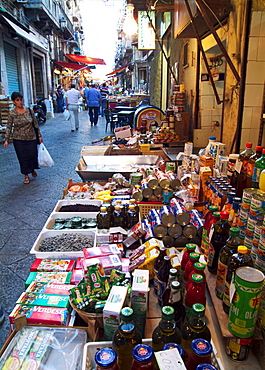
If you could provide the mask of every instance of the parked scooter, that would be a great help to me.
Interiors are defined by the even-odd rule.
[[[46,122],[46,116],[47,110],[46,106],[44,102],[45,98],[40,98],[36,100],[36,104],[33,107],[33,111],[36,118],[38,122],[38,124],[42,124]]]

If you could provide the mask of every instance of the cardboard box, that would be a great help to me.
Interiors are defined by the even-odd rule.
[[[72,272],[30,272],[30,273],[25,283],[26,290],[30,284],[34,281],[46,282],[47,283],[52,282],[56,283],[69,284],[71,279]]]
[[[30,268],[30,272],[43,271],[51,272],[56,271],[65,271],[67,272],[72,271],[73,268],[75,263],[75,260],[70,260],[50,259],[39,259],[37,258],[33,263]]]
[[[120,257],[121,257],[121,253],[119,248],[118,248],[117,244],[108,244],[106,245],[101,245],[97,247],[87,248],[83,249],[83,251],[85,259],[93,258],[98,257],[110,255],[117,255]]]
[[[113,269],[122,271],[122,264],[120,259],[118,255],[110,255],[106,256],[102,256],[97,258],[93,258],[85,259],[83,265],[83,270],[85,274],[87,271],[87,267],[96,264],[101,264],[105,272],[105,275],[110,275],[111,270]]]
[[[26,290],[27,292],[48,294],[62,295],[65,296],[65,295],[69,295],[69,289],[73,288],[74,286],[75,285],[65,284],[49,283],[39,282],[33,281],[28,287]]]
[[[116,139],[128,138],[132,136],[131,128],[128,124],[128,126],[119,127],[114,129],[114,132]]]
[[[23,292],[20,296],[16,302],[16,304],[31,306],[43,306],[48,307],[65,308],[69,308],[70,306],[69,299],[68,295],[57,295],[41,293],[25,292]]]
[[[149,271],[146,270],[136,269],[133,274],[133,279],[131,299],[131,306],[134,312],[134,320],[136,325],[140,331],[144,338],[145,331],[146,317],[146,313],[148,309],[148,305],[149,283]]]
[[[21,315],[25,315],[27,319],[28,323],[32,324],[55,325],[67,325],[69,318],[69,312],[66,308],[61,308],[49,307],[39,306],[16,305],[13,310],[9,316],[10,324],[14,324],[16,316]]]

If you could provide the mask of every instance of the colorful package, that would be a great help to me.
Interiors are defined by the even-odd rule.
[[[85,259],[84,262],[83,267],[85,274],[87,271],[89,266],[96,264],[101,264],[104,270],[106,275],[110,275],[111,270],[114,269],[118,270],[122,270],[122,265],[119,256],[115,255],[109,255],[107,256],[101,256],[103,257]]]
[[[87,248],[83,249],[83,251],[85,259],[93,258],[98,257],[110,255],[116,255],[121,256],[121,254],[120,250],[117,245],[118,244],[109,244],[105,245],[101,245],[97,247]]]
[[[72,272],[30,272],[30,273],[25,283],[26,288],[34,281],[35,281],[48,282],[46,283],[52,282],[65,284],[69,284],[71,279]]]
[[[45,271],[49,272],[58,271],[63,271],[67,272],[72,271],[73,268],[75,263],[75,260],[48,259],[36,259],[33,263],[30,269],[31,272],[40,271]]]
[[[69,312],[66,308],[61,308],[49,307],[39,306],[16,305],[13,310],[9,316],[10,324],[15,324],[15,319],[17,315],[25,315],[29,324],[57,325],[67,325],[69,318]]]
[[[33,306],[57,307],[64,308],[68,308],[70,307],[68,295],[54,295],[42,293],[36,294],[38,293],[27,292],[23,292],[20,296],[16,302],[16,304],[19,304]]]
[[[75,270],[82,270],[83,268],[83,262],[84,258],[82,257],[78,257],[76,261]]]
[[[71,277],[70,284],[76,285],[77,284],[82,280],[84,276],[83,267],[83,263],[84,259],[82,259],[82,269],[77,269],[76,271],[76,269],[72,271],[72,275]]]
[[[74,286],[75,285],[65,284],[49,283],[39,282],[33,281],[28,287],[25,292],[30,292],[39,294],[40,293],[49,294],[62,295],[64,296],[69,295],[69,289],[73,288]]]
[[[134,320],[137,327],[140,331],[144,338],[145,330],[146,318],[146,314],[148,307],[149,280],[149,271],[146,270],[136,269],[133,274],[133,279],[131,299],[131,307],[134,312]]]

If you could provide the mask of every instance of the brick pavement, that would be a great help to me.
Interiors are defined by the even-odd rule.
[[[39,169],[37,178],[31,178],[31,182],[27,185],[23,184],[24,177],[20,172],[18,163],[12,143],[7,150],[0,144],[0,156],[1,160],[0,175],[1,181],[0,200],[1,204],[0,223],[0,300],[6,315],[5,321],[0,328],[0,348],[1,348],[9,330],[8,315],[12,310],[18,297],[24,290],[24,283],[29,272],[29,268],[34,259],[34,255],[30,255],[29,252],[44,224],[56,204],[57,200],[61,198],[63,189],[66,185],[69,178],[73,178],[74,183],[82,181],[74,169],[79,160],[81,148],[85,145],[90,145],[93,140],[110,135],[110,131],[105,132],[105,118],[99,117],[98,126],[91,126],[88,120],[87,111],[79,112],[80,126],[79,131],[71,132],[70,121],[64,121],[62,114],[55,114],[54,118],[47,120],[45,124],[40,127],[46,145],[55,163],[55,167]]]

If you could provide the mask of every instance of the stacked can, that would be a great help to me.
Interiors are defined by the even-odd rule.
[[[243,192],[241,205],[238,219],[237,224],[237,226],[240,230],[240,235],[239,237],[242,243],[245,245],[245,238],[246,240],[247,245],[248,249],[250,247],[250,243],[247,236],[247,239],[246,236],[246,232],[249,215],[249,213],[252,197],[256,190],[257,189],[251,188],[245,188]],[[251,240],[251,248],[252,246],[252,238]]]
[[[265,330],[265,282],[264,280],[263,286],[261,298],[260,305],[258,313],[258,318],[261,325],[264,330]],[[259,234],[260,239],[259,239],[261,243],[257,243],[260,245],[258,245],[259,249],[260,247],[264,248],[265,242],[265,216],[264,216],[261,228],[260,229],[260,236]],[[256,265],[256,263],[255,262],[255,267],[258,268]],[[258,251],[258,248],[257,249]],[[263,272],[264,274],[264,271]]]

